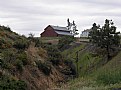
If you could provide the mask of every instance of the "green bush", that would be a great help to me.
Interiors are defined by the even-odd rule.
[[[42,63],[41,61],[36,61],[36,63],[40,71],[41,71],[46,75],[50,75],[51,71],[51,65],[50,64],[46,62]]]
[[[6,31],[12,32],[10,28],[7,26],[0,26],[0,29]]]
[[[1,61],[1,67],[7,69],[11,69],[13,65],[12,65],[15,61],[16,60],[16,56],[15,51],[14,51],[11,49],[7,50],[5,50],[1,52],[0,57],[1,55],[0,63]]]
[[[10,28],[5,26],[3,26],[4,28],[4,30],[11,32],[12,32]]]
[[[12,45],[11,41],[7,40],[3,38],[0,38],[0,49],[2,49],[11,48],[12,46]]]
[[[39,47],[42,46],[42,40],[41,42],[40,38],[35,38],[35,47]]]
[[[23,62],[21,60],[17,60],[16,63],[16,67],[21,73],[23,70]]]
[[[29,62],[27,58],[27,54],[24,52],[22,52],[17,55],[17,59],[22,61],[23,65],[25,65],[29,64]]]
[[[23,49],[28,48],[29,44],[27,40],[25,39],[18,39],[20,40],[16,40],[14,43],[13,47],[14,47],[20,50],[21,49]]]
[[[58,44],[58,48],[61,50],[62,50],[66,49],[69,45],[69,44],[75,40],[75,38],[71,36],[65,36],[61,37]]]
[[[29,64],[29,62],[27,58],[27,54],[22,50],[19,50],[17,53],[17,51],[13,49],[10,49],[2,51],[2,53],[0,55],[0,63],[2,64],[0,64],[2,68],[9,69],[10,69],[14,66],[16,66],[18,70],[22,71],[23,70],[23,66]]]
[[[33,38],[33,42],[35,43],[35,47],[40,47],[42,44],[41,40],[39,39],[41,38]]]
[[[27,90],[27,85],[24,81],[20,80],[15,80],[10,78],[10,77],[3,75],[5,76],[1,76],[0,79],[0,90]]]
[[[0,38],[0,49],[4,48],[3,47],[2,48],[3,44],[5,44],[5,40],[2,38]]]
[[[11,69],[13,65],[9,63],[5,63],[5,62],[0,60],[1,65],[0,66],[3,68],[7,69]]]
[[[15,51],[12,49],[7,49],[2,52],[3,55],[3,59],[7,61],[8,62],[12,63],[15,59],[16,55],[16,51]]]
[[[112,72],[108,72],[108,71],[105,73],[100,73],[97,77],[97,82],[98,84],[102,84],[106,85],[115,84],[121,82],[121,72],[120,71],[118,72],[119,71]]]
[[[54,45],[50,46],[49,45],[47,49],[48,57],[49,61],[51,61],[53,65],[59,65],[61,61],[62,57],[60,52],[58,48]]]

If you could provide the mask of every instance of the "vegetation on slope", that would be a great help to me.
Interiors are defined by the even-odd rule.
[[[27,88],[27,86],[25,82],[21,80],[17,80],[14,78],[6,75],[2,75],[1,77],[0,75],[0,90],[26,90]]]
[[[15,72],[12,72],[12,69],[16,68],[17,70],[21,71],[23,70],[23,66],[27,64],[27,57],[25,52],[23,51],[21,51],[21,54],[17,49],[13,48],[14,45],[18,46],[20,49],[20,47],[24,49],[26,48],[25,45],[26,46],[22,41],[20,45],[16,43],[17,38],[18,39],[20,40],[24,39],[23,41],[26,42],[24,41],[25,39],[25,37],[20,36],[14,32],[13,33],[9,27],[1,26],[0,27],[0,90],[13,90],[11,89],[20,90],[26,90],[27,88],[27,87],[26,83],[22,80],[20,80],[13,76],[13,75],[11,74]],[[23,46],[24,45],[24,48]]]
[[[39,38],[35,38],[30,36],[31,37],[27,38],[24,36],[19,35],[11,31],[10,28],[4,26],[0,26],[0,90],[11,90],[15,89],[16,90],[42,90],[47,89],[56,88],[59,83],[65,81],[65,78],[64,73],[61,72],[62,69],[68,67],[63,63],[65,62],[58,63],[57,65],[58,61],[63,61],[59,54],[58,49],[54,48],[51,46],[46,44],[42,44],[42,43]],[[55,54],[55,50],[57,50],[57,51]],[[45,49],[41,48],[44,47]],[[50,48],[52,47],[53,49]]]
[[[75,79],[70,81],[65,87],[69,87],[66,89],[79,90],[77,89],[86,90],[113,90],[115,88],[121,88],[121,68],[120,70],[121,66],[120,63],[121,59],[120,61],[121,52],[118,53],[120,54],[118,54],[111,60],[106,64],[105,65],[100,67],[91,73],[85,76],[81,77]]]
[[[110,32],[110,30],[115,30],[114,31],[113,33],[118,37],[118,33],[115,32],[116,28],[114,27],[112,27],[110,28],[108,20],[107,19],[105,23],[106,23],[104,27],[100,28],[102,30],[96,29],[96,28],[99,28],[93,24],[93,30],[95,26],[96,27],[94,31],[92,38],[94,42],[91,42],[94,44],[89,44],[84,47],[86,48],[84,48],[77,53],[79,53],[78,60],[78,64],[79,64],[77,68],[79,69],[79,73],[80,77],[70,81],[67,85],[63,86],[67,89],[78,90],[115,90],[115,89],[117,90],[121,88],[121,71],[120,60],[121,52],[119,46],[119,38],[116,38],[112,36],[112,31]],[[70,49],[71,51],[71,53],[67,51],[69,51],[69,49],[63,52],[63,53],[70,57],[74,57],[73,54],[73,52],[76,52],[75,49]],[[104,37],[103,41],[102,39],[103,37],[99,36],[101,35],[103,36],[102,34],[104,34]],[[108,38],[106,35],[107,35],[108,32],[109,34]],[[111,36],[112,38],[109,38]],[[114,40],[113,42],[112,39]],[[110,42],[110,47],[109,45]],[[101,34],[99,34],[100,32]],[[107,38],[109,39],[106,39]],[[108,40],[110,41],[107,41]]]
[[[85,90],[106,90],[114,88],[121,88],[121,71],[120,60],[121,52],[113,54],[109,61],[107,62],[105,57],[107,53],[106,50],[99,48],[87,43],[84,43],[76,42],[74,37],[65,37],[59,38],[58,43],[57,45],[47,44],[48,43],[44,44],[40,41],[42,39],[32,37],[26,38],[25,36],[21,36],[11,31],[10,28],[4,26],[0,26],[0,89],[2,90],[6,89],[6,90],[10,89],[21,90],[36,90],[51,89],[61,85],[58,83],[65,83],[69,79],[70,81],[62,87],[65,89],[70,89],[74,90],[78,89]],[[77,73],[76,69],[78,68],[78,71],[79,77],[75,79],[74,78],[70,79],[71,75],[72,76],[74,77]],[[76,66],[77,64],[77,51],[78,53],[78,67]]]

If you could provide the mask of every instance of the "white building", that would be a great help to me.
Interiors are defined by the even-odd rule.
[[[83,33],[79,36],[82,37],[88,37],[89,35],[89,31],[90,33],[91,29],[87,29],[81,32]]]

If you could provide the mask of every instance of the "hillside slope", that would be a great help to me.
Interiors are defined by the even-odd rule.
[[[120,60],[121,55],[121,51],[119,51],[117,55],[116,55],[108,62],[105,61],[105,57],[101,55],[94,53],[94,51],[100,51],[101,54],[101,50],[100,49],[96,49],[89,44],[88,45],[84,45],[83,43],[79,45],[81,46],[76,47],[72,49],[73,48],[68,49],[61,53],[67,55],[68,58],[76,57],[76,53],[79,49],[80,50],[78,58],[79,58],[78,66],[79,72],[79,77],[75,79],[70,80],[66,85],[62,86],[62,89],[71,90],[116,90],[114,89],[119,90],[117,89],[121,88],[121,58]],[[74,59],[75,65],[76,63]],[[103,53],[105,54],[104,51]]]
[[[24,36],[21,36],[14,32],[13,33],[9,27],[1,26],[0,27],[0,90],[43,90],[52,89],[56,88],[59,84],[60,82],[64,82],[65,81],[65,77],[63,73],[60,72],[60,69],[62,69],[62,67],[65,67],[64,64],[58,66],[58,70],[49,60],[48,62],[48,58],[47,51],[40,47],[35,47],[35,42],[31,41],[33,40],[28,39]]]

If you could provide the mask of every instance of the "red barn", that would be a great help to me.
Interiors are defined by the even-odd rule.
[[[42,38],[43,37],[58,37],[67,35],[70,36],[74,36],[70,33],[70,29],[69,31],[66,27],[55,26],[51,25],[49,25],[43,30],[45,31],[40,34]]]

